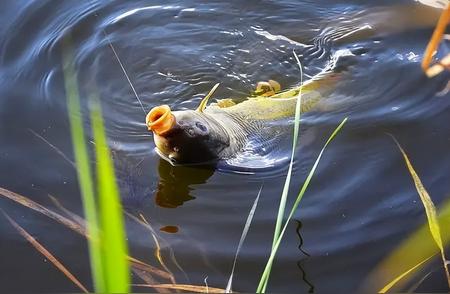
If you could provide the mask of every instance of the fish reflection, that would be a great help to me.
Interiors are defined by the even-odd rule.
[[[161,207],[172,208],[178,207],[188,200],[196,199],[190,194],[194,189],[193,185],[203,184],[214,174],[214,168],[203,166],[173,166],[164,159],[160,159],[158,169],[159,177],[160,177],[155,197],[155,203]]]

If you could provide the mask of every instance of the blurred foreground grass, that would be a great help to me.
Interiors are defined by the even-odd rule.
[[[72,140],[79,183],[87,226],[88,243],[90,256],[90,260],[95,291],[101,293],[128,293],[130,288],[130,272],[127,257],[128,252],[121,204],[110,151],[107,143],[99,98],[95,92],[90,98],[92,109],[90,114],[95,147],[96,163],[96,181],[94,181],[91,163],[89,156],[88,147],[84,131],[78,86],[73,55],[73,49],[70,37],[66,36],[63,42],[63,62],[64,78]]]

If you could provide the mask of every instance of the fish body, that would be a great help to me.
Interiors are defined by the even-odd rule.
[[[286,128],[281,127],[276,122],[294,116],[297,100],[301,95],[301,112],[307,112],[315,108],[320,101],[331,94],[339,80],[340,75],[336,70],[336,61],[344,54],[338,54],[339,50],[335,54],[327,67],[320,73],[304,83],[290,89],[269,95],[265,94],[249,97],[238,104],[231,98],[219,100],[215,103],[207,105],[208,100],[218,85],[204,98],[196,110],[171,111],[167,105],[153,108],[147,116],[146,121],[149,130],[153,131],[155,143],[159,154],[173,163],[190,164],[196,163],[215,162],[238,155],[247,148],[258,148],[276,144],[279,133],[286,133]],[[418,3],[413,4],[384,7],[359,15],[354,15],[349,19],[338,18],[339,23],[333,25],[333,29],[325,31],[322,37],[335,43],[339,43],[396,33],[412,28],[419,28],[433,26],[440,13],[439,9],[428,7]],[[262,88],[271,86],[270,81],[262,84]]]
[[[285,131],[286,126],[281,127],[274,122],[294,117],[297,101],[301,96],[301,112],[307,112],[315,108],[319,102],[333,91],[339,79],[339,74],[334,72],[335,62],[332,62],[326,69],[301,85],[268,96],[264,95],[252,96],[236,104],[232,98],[222,99],[207,106],[206,103],[213,91],[202,101],[196,110],[171,111],[168,106],[158,106],[151,110],[146,119],[148,128],[154,132],[154,139],[159,155],[174,164],[201,164],[215,162],[221,159],[232,158],[250,144],[259,147],[263,146],[267,142],[275,143],[274,138]]]
[[[275,135],[286,130],[286,125],[275,122],[291,118],[295,115],[296,104],[301,94],[301,112],[304,113],[313,110],[322,99],[330,95],[333,90],[338,79],[338,75],[332,72],[324,72],[321,75],[309,80],[304,84],[268,97],[264,96],[249,97],[242,102],[226,107],[220,107],[220,101],[209,106],[202,112],[211,118],[221,122],[224,126],[231,140],[229,148],[223,150],[220,157],[223,158],[229,158],[241,150],[252,140],[262,144],[268,141],[274,142]]]

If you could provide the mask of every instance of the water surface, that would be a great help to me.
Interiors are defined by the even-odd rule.
[[[145,112],[157,105],[168,104],[174,109],[194,109],[215,83],[222,83],[214,97],[245,97],[260,80],[276,79],[286,88],[299,84],[300,76],[292,51],[300,55],[306,78],[320,71],[339,50],[348,50],[355,55],[342,61],[345,66],[340,83],[321,108],[303,116],[300,139],[295,162],[290,204],[304,180],[326,138],[344,117],[350,117],[347,125],[327,150],[295,217],[301,224],[302,248],[310,257],[298,250],[299,240],[295,221],[290,225],[273,269],[269,291],[306,293],[312,288],[318,293],[354,292],[370,272],[400,241],[425,221],[423,208],[398,150],[386,132],[395,135],[409,154],[428,191],[438,206],[449,194],[450,96],[442,91],[448,80],[448,74],[429,80],[421,72],[419,63],[432,30],[430,25],[406,26],[366,33],[338,41],[332,40],[368,24],[376,28],[381,19],[373,13],[394,11],[398,5],[413,5],[412,1],[358,1],[192,1],[4,1],[0,5],[0,186],[24,195],[44,205],[54,207],[47,194],[53,195],[69,210],[82,215],[76,172],[44,139],[73,159],[61,64],[61,39],[70,32],[74,45],[76,67],[85,118],[88,113],[93,81],[101,97],[108,135],[121,187],[124,206],[135,215],[142,214],[156,230],[166,226],[177,226],[178,233],[159,233],[166,240],[164,253],[178,282],[203,285],[206,277],[210,286],[225,287],[235,252],[247,215],[260,187],[264,186],[252,226],[238,260],[233,289],[242,292],[254,291],[269,253],[279,198],[287,169],[290,141],[286,140],[270,158],[260,158],[249,165],[245,157],[216,171],[197,167],[174,167],[157,157],[152,138],[144,123]],[[4,292],[69,292],[78,290],[3,220],[0,224],[0,281]],[[82,282],[91,284],[85,241],[65,228],[7,200],[0,199],[0,206],[60,258]],[[151,234],[130,219],[126,225],[131,254],[157,266]],[[437,262],[428,268],[429,275],[418,289],[429,292],[447,291],[440,266]],[[119,65],[110,44],[117,52],[143,104],[143,111]],[[167,252],[170,246],[182,271],[171,261]],[[449,50],[448,44],[444,44],[442,55]]]

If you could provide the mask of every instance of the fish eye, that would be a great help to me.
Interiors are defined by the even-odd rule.
[[[196,128],[197,126],[202,132],[206,132],[207,131],[207,127],[203,124],[199,122],[196,122],[195,126],[196,124]]]

